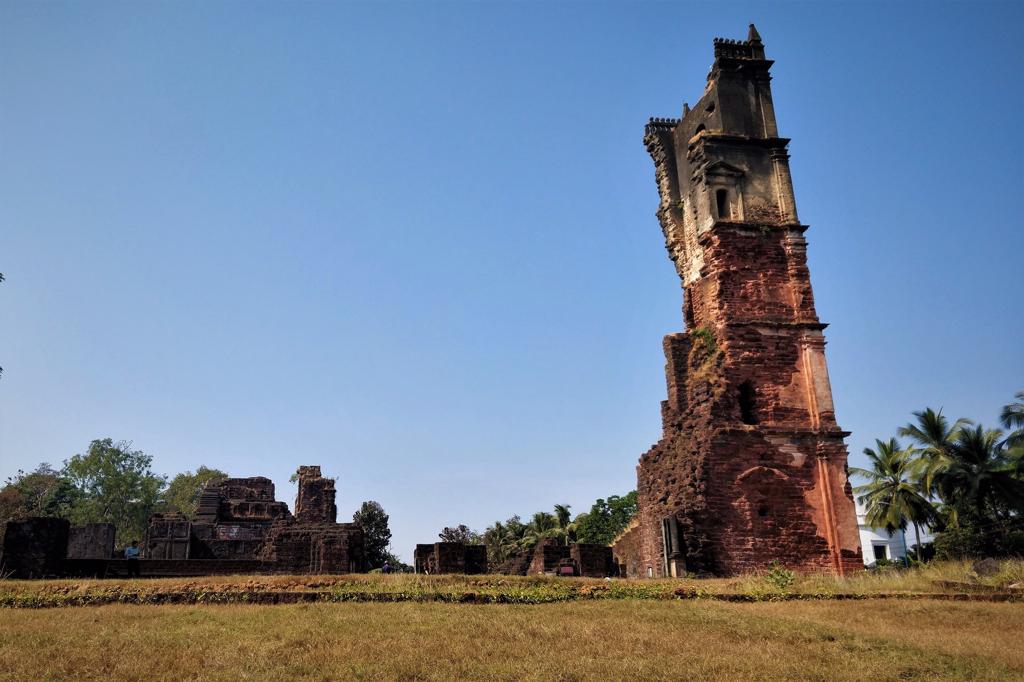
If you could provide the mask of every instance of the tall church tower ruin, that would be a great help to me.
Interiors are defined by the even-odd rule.
[[[645,129],[644,142],[653,159],[660,200],[657,214],[684,290],[685,331],[664,337],[668,399],[662,403],[663,436],[637,466],[639,511],[634,523],[614,543],[615,558],[630,576],[674,576],[689,572],[730,575],[761,567],[775,560],[797,570],[830,570],[842,575],[862,567],[857,523],[847,472],[846,434],[836,423],[824,352],[824,325],[816,315],[806,260],[805,225],[799,223],[788,162],[787,139],[779,137],[770,88],[770,66],[760,37],[752,24],[746,41],[714,39],[715,59],[702,97],[692,109],[684,104],[683,119],[651,119]]]

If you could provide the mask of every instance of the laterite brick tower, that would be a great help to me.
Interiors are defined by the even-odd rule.
[[[847,472],[846,434],[836,423],[824,352],[824,325],[817,319],[806,261],[805,226],[798,221],[785,140],[778,135],[770,88],[770,66],[760,37],[752,24],[747,42],[714,39],[715,59],[703,96],[692,110],[684,104],[682,120],[653,119],[646,125],[644,142],[654,161],[661,202],[657,213],[684,290],[685,332],[664,337],[668,398],[662,405],[663,437],[637,465],[639,512],[632,526],[614,542],[616,561],[632,576],[682,575],[683,571],[727,575],[761,567],[775,560],[795,569],[848,573],[862,566],[857,522]]]

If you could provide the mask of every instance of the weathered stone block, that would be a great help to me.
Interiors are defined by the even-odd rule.
[[[113,555],[115,540],[115,528],[113,524],[105,523],[97,523],[70,527],[67,551],[67,559],[110,559]]]
[[[4,524],[2,538],[0,538],[0,574],[14,578],[25,579],[49,577],[61,575],[61,562],[66,558],[70,525],[67,520],[47,517],[34,517],[22,520],[8,521]]]
[[[336,490],[334,480],[322,477],[320,466],[301,466],[298,471],[298,488],[295,506],[295,517],[300,521],[314,523],[335,523],[337,519],[337,509],[335,503]]]
[[[485,546],[450,542],[440,542],[431,544],[417,544],[414,551],[414,567],[417,573],[442,574],[481,574],[487,572],[487,552]]]

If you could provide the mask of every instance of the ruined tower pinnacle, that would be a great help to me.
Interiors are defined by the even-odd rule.
[[[747,41],[714,38],[714,61],[702,98],[679,119],[650,119],[643,139],[653,160],[660,199],[657,215],[684,291],[685,333],[670,334],[664,340],[668,396],[662,407],[663,438],[641,458],[638,471],[639,512],[635,525],[615,542],[616,555],[632,575],[676,575],[683,571],[728,574],[756,568],[775,560],[798,569],[829,569],[839,573],[861,566],[859,539],[846,466],[845,434],[836,423],[824,352],[824,325],[817,319],[806,261],[805,225],[799,223],[788,160],[788,140],[779,136],[770,86],[770,65],[758,30],[751,24]]]

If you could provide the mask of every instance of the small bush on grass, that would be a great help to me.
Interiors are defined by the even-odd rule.
[[[765,581],[774,588],[785,591],[792,587],[796,579],[796,574],[791,570],[787,569],[777,561],[773,561],[769,566],[767,571],[764,576]]]

